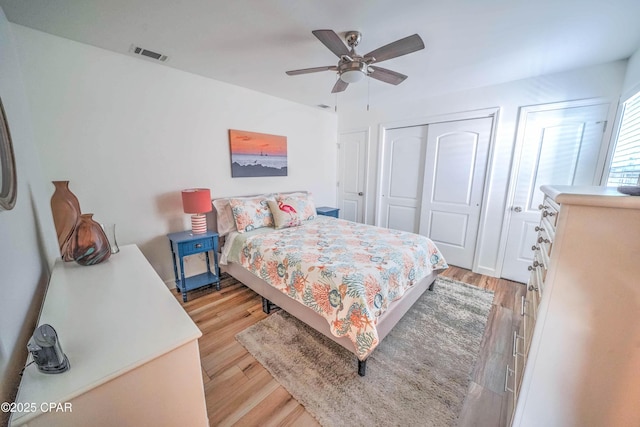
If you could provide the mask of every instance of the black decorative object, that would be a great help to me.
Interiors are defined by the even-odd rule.
[[[617,191],[624,194],[634,196],[640,196],[640,186],[617,186]]]

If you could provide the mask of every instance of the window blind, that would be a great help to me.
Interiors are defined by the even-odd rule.
[[[612,158],[607,184],[608,186],[629,185],[640,185],[640,92],[624,103],[620,127],[616,143],[614,154]]]

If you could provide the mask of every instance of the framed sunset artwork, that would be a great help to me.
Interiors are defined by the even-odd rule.
[[[254,177],[277,176],[287,176],[287,138],[284,136],[266,134],[230,129],[229,135],[231,158],[231,165],[232,177]]]

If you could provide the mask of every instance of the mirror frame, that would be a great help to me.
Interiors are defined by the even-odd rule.
[[[0,210],[11,210],[15,206],[17,195],[17,179],[15,161],[13,146],[4,108],[0,97]]]

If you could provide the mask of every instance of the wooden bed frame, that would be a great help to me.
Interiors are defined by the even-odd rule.
[[[355,355],[357,354],[353,342],[347,337],[337,337],[331,333],[329,324],[325,318],[308,307],[275,288],[240,265],[230,262],[228,264],[219,266],[222,272],[226,272],[260,295],[263,299],[263,310],[268,314],[273,308],[273,304],[285,311],[342,346]],[[426,290],[433,290],[437,273],[433,272],[415,285],[409,288],[401,298],[391,303],[389,307],[378,319],[376,327],[380,343]],[[363,377],[366,372],[366,360],[358,360],[358,374]],[[213,224],[214,229],[217,229],[216,211],[214,207],[213,213],[214,219],[208,224]]]

